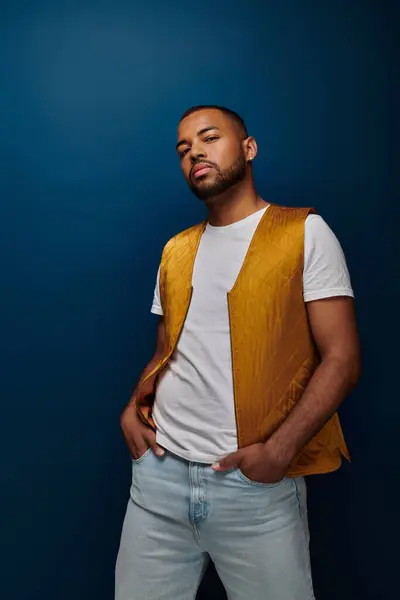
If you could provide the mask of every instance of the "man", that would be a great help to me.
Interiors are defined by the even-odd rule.
[[[156,350],[121,418],[122,429],[133,458],[133,480],[116,569],[116,600],[193,600],[209,559],[213,560],[230,600],[310,600],[314,598],[308,548],[309,540],[304,475],[334,471],[348,455],[336,410],[359,378],[360,359],[350,279],[340,244],[325,222],[310,209],[288,209],[269,204],[256,194],[251,165],[257,154],[257,145],[236,113],[222,107],[196,107],[186,112],[179,125],[177,149],[183,173],[193,193],[207,204],[208,221],[177,235],[165,246],[157,279],[152,312],[160,316]]]

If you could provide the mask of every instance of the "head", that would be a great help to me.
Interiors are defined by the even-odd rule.
[[[183,173],[193,193],[200,199],[207,200],[220,196],[247,179],[252,177],[251,164],[257,153],[257,146],[254,138],[248,136],[246,127],[240,116],[227,108],[215,106],[199,106],[190,109],[184,113],[179,124],[177,150],[180,160]]]

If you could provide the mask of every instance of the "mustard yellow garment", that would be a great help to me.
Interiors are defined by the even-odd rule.
[[[239,275],[232,290],[228,294],[236,418],[239,448],[266,440],[277,429],[301,396],[320,361],[320,357],[313,341],[303,298],[304,230],[305,219],[314,210],[287,208],[271,205],[265,213],[254,235]],[[156,369],[144,379],[143,383],[166,366],[177,344],[189,308],[192,291],[192,275],[197,251],[206,222],[183,232],[171,240],[164,249],[160,271],[160,293],[166,328],[166,345],[165,354]],[[335,414],[317,435],[294,460],[289,471],[290,477],[332,471],[340,467],[342,456],[349,457],[337,414]],[[140,415],[152,427],[151,406],[141,406]]]

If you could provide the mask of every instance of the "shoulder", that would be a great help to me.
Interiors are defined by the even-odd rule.
[[[202,222],[179,233],[174,236],[165,244],[163,254],[164,259],[174,253],[178,250],[186,247],[192,245],[193,241],[197,239],[202,233],[205,227],[205,222]]]
[[[321,215],[313,213],[312,213],[307,216],[306,220],[306,224],[307,230],[311,231],[312,230],[319,231],[323,229],[330,229],[326,222]]]
[[[305,221],[305,240],[310,242],[319,243],[337,243],[337,239],[335,234],[331,228],[323,218],[322,216],[315,214],[310,214]]]
[[[308,216],[305,222],[304,233],[304,241],[306,261],[313,258],[314,262],[317,258],[320,262],[327,261],[337,261],[341,262],[344,260],[343,251],[340,241],[335,233],[321,215],[312,214]]]
[[[270,204],[268,211],[269,211],[272,218],[276,221],[281,222],[286,224],[295,223],[303,223],[311,216],[315,215],[315,209],[311,207],[297,207],[283,206],[274,204]]]
[[[204,227],[204,223],[201,223],[194,225],[182,231],[170,238],[165,247],[172,246],[191,237],[194,234]]]
[[[265,221],[265,225],[264,230],[268,238],[274,237],[275,243],[279,238],[286,247],[293,243],[301,253],[304,242],[305,232],[305,223],[309,216],[315,214],[315,210],[310,207],[289,207],[270,204],[267,212],[269,215]]]

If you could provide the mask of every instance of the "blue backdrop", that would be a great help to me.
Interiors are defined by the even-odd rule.
[[[398,439],[400,411],[394,374],[397,366],[395,327],[398,321],[398,209],[394,199],[399,190],[394,164],[398,135],[395,105],[398,3],[362,0],[321,2],[296,0],[198,3],[114,0],[108,1],[2,1],[0,27],[1,322],[1,597],[5,600],[111,600],[113,593],[113,571],[130,480],[130,461],[119,432],[119,417],[139,374],[153,350],[155,323],[149,311],[162,246],[172,234],[204,217],[203,208],[186,188],[174,150],[176,125],[182,110],[197,103],[224,103],[242,114],[260,146],[255,172],[260,193],[277,204],[314,205],[338,234],[347,255],[355,289],[364,355],[364,378],[341,412],[354,463],[336,474],[310,479],[310,504],[315,585],[318,600],[390,599],[397,587],[395,551],[391,552],[398,520],[398,495],[394,491],[400,458]],[[211,572],[203,597],[223,597],[214,586]]]

